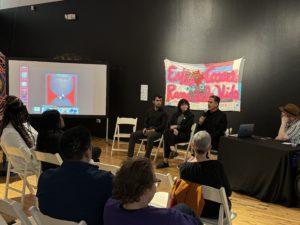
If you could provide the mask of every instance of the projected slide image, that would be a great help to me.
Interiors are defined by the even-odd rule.
[[[46,104],[49,105],[60,107],[73,107],[77,105],[77,75],[73,74],[62,74],[56,73],[54,74],[47,74],[46,77]]]

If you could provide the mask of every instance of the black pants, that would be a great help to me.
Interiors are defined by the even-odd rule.
[[[169,158],[171,151],[170,146],[175,146],[175,144],[183,142],[185,142],[189,141],[190,135],[191,134],[187,134],[180,132],[179,132],[177,136],[173,133],[173,130],[168,129],[164,131],[164,158]]]
[[[136,141],[137,142],[141,139],[147,138],[147,142],[146,149],[145,157],[150,158],[153,146],[155,140],[159,139],[161,137],[161,133],[159,132],[154,131],[152,132],[148,132],[147,135],[144,135],[142,130],[138,130],[140,131],[133,132],[130,136],[128,152],[128,157],[133,157],[135,145]]]
[[[92,146],[92,159],[95,161],[93,162],[98,162],[101,160],[99,160],[101,153],[101,149],[98,147]]]
[[[183,213],[191,216],[197,219],[198,221],[198,225],[203,225],[203,224],[200,220],[195,214],[193,210],[188,206],[184,204],[181,203],[176,205],[172,208],[175,209]]]

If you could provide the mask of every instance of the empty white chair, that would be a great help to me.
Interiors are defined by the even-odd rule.
[[[118,151],[127,152],[128,150],[129,149],[120,148],[120,138],[124,138],[129,139],[131,133],[121,133],[120,128],[121,124],[122,125],[132,126],[132,132],[135,132],[136,130],[137,122],[137,118],[132,118],[118,117],[117,120],[115,129],[113,137],[112,147],[111,152],[111,157],[114,151]],[[115,142],[117,142],[117,147],[115,147]]]
[[[224,187],[222,187],[219,189],[203,185],[202,186],[203,199],[208,200],[218,203],[220,203],[219,215],[218,219],[211,219],[202,217],[200,218],[202,222],[206,225],[230,225],[232,224],[232,220],[236,218],[236,213],[230,211],[226,194]],[[224,218],[224,214],[225,212],[225,216]]]
[[[156,192],[152,200],[149,204],[152,206],[160,208],[168,208],[170,205],[170,192],[173,186],[173,180],[172,176],[168,173],[168,174],[155,173],[157,179],[161,180],[161,185],[162,185],[168,189],[168,192]]]
[[[63,162],[62,158],[60,156],[58,153],[55,154],[43,152],[35,150],[31,150],[31,152],[34,158],[39,162],[44,162],[60,166]],[[41,164],[39,168],[38,175],[42,174],[41,173]]]
[[[153,157],[154,155],[154,162],[156,162],[160,148],[164,146],[162,146],[163,144],[163,134],[162,137],[154,141],[155,142],[157,143],[158,141],[158,145],[154,154],[154,151],[153,153],[154,147],[153,148],[151,154]],[[141,141],[137,154],[138,157],[140,153],[141,154],[143,154],[146,152],[142,150],[142,148],[145,143],[146,141],[147,143],[147,139],[145,137],[144,139],[140,139]]]
[[[192,139],[194,135],[196,128],[197,124],[195,123],[194,123],[191,128],[190,138],[188,142],[184,142],[175,144],[175,148],[177,152],[183,152],[185,155],[185,157],[175,157],[178,159],[184,160],[186,161],[188,157],[188,155],[191,151],[191,145]],[[177,146],[187,146],[187,147],[186,151],[178,150]]]
[[[22,225],[35,225],[34,220],[33,222],[32,218],[28,218],[23,211],[21,205],[18,203],[14,201],[10,200],[0,200],[0,214],[3,214],[11,217],[15,219],[16,219],[20,220],[20,224],[19,222],[15,223],[15,225],[19,224]],[[4,225],[8,224],[6,222],[1,215],[0,216],[0,224],[2,225]]]
[[[41,213],[37,207],[33,206],[29,209],[29,210],[33,217],[37,225],[86,225],[86,222],[84,221],[80,221],[79,223],[68,221],[56,219],[48,216]]]
[[[20,149],[13,147],[4,145],[2,142],[0,145],[4,152],[7,158],[8,162],[7,173],[6,182],[5,186],[4,199],[8,199],[8,190],[12,190],[16,192],[21,194],[21,202],[22,208],[24,205],[24,201],[26,189],[26,185],[31,193],[31,194],[35,194],[34,189],[37,189],[36,185],[33,185],[29,183],[27,179],[29,176],[36,175],[37,178],[38,176],[38,168],[33,168],[33,159],[30,157]],[[14,188],[9,185],[10,181],[10,174],[11,172],[16,173],[21,178],[23,182],[22,186],[22,190],[17,190],[19,189]],[[18,157],[23,159],[24,161],[24,166],[23,164],[17,167],[13,167],[12,164],[13,157]]]

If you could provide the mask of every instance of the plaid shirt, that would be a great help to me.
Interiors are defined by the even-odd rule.
[[[300,144],[300,119],[298,119],[296,120],[291,122],[287,124],[286,129],[286,134],[291,143],[298,144]]]

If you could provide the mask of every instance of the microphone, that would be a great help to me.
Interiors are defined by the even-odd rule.
[[[201,115],[201,116],[206,117],[206,114],[208,110],[204,110],[202,114]]]

